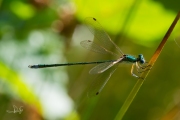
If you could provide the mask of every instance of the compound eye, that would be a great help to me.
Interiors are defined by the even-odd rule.
[[[145,60],[142,54],[139,55],[139,60],[140,64],[144,64],[145,62]]]
[[[140,63],[142,64],[146,63],[145,62],[144,58],[140,60]]]

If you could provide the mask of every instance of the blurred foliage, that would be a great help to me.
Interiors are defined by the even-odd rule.
[[[1,38],[3,33],[4,34],[8,32],[14,32],[15,37],[19,38],[21,39],[26,38],[30,31],[34,30],[35,29],[44,29],[49,27],[52,23],[53,20],[57,18],[57,15],[54,10],[51,9],[47,7],[44,9],[40,7],[33,5],[34,4],[24,2],[24,0],[18,0],[14,1],[8,0],[4,0],[1,7],[1,18],[4,18],[0,20],[1,30]]]
[[[126,64],[122,64],[115,72],[99,96],[94,98],[87,98],[87,88],[96,77],[88,74],[88,72],[94,65],[80,66],[74,66],[66,68],[54,68],[35,70],[27,68],[28,64],[49,63],[58,63],[103,60],[104,59],[111,59],[110,56],[101,56],[87,51],[80,47],[79,42],[83,40],[92,39],[91,33],[84,26],[83,21],[85,17],[96,17],[105,30],[122,50],[125,53],[136,55],[140,53],[144,55],[147,61],[149,60],[161,40],[172,22],[179,8],[179,1],[142,0],[132,0],[128,1],[116,0],[109,0],[105,1],[99,0],[70,0],[72,1],[58,0],[2,0],[0,3],[0,81],[0,101],[1,105],[0,114],[3,120],[14,118],[17,119],[27,119],[31,120],[48,119],[53,120],[67,118],[65,119],[100,120],[98,119],[109,120],[114,119],[119,110],[136,82],[136,79],[130,75],[130,65]],[[180,55],[180,48],[174,43],[173,38],[180,44],[179,33],[179,24],[178,24],[165,48],[150,73],[129,109],[122,120],[148,120],[159,119],[167,115],[165,114],[179,103],[179,97],[180,83],[178,79],[180,69],[179,65]],[[12,108],[13,103],[23,107],[24,111],[21,115],[17,114],[10,114],[5,111]],[[74,102],[74,109],[72,109],[73,105],[69,102],[71,98]],[[54,103],[54,106],[47,108],[50,103]],[[180,116],[176,114],[176,120]],[[57,109],[60,105],[62,109]],[[37,117],[32,118],[33,114]]]
[[[2,91],[10,92],[11,93],[7,93],[13,96],[13,95],[17,95],[13,97],[16,97],[14,98],[22,99],[24,101],[29,102],[27,103],[31,104],[37,102],[32,90],[30,91],[26,84],[24,83],[23,82],[22,78],[14,71],[10,69],[2,63],[0,63],[0,68],[1,72],[0,73],[1,78],[1,82],[4,82],[0,84],[3,84],[3,87],[1,88],[3,90]],[[40,112],[41,110],[41,109],[39,105],[39,103],[36,103],[36,104],[38,108]],[[4,88],[6,89],[3,89],[2,88]],[[9,91],[14,91],[12,92]]]
[[[110,33],[115,35],[120,34],[122,34],[123,29],[127,30],[126,36],[127,35],[128,35],[134,38],[132,39],[137,39],[134,42],[148,46],[150,45],[150,41],[156,40],[160,39],[160,36],[163,36],[166,31],[174,18],[175,15],[174,12],[168,11],[166,11],[160,3],[156,3],[152,1],[147,0],[143,1],[139,0],[133,1],[114,1],[116,0],[110,1],[104,1],[106,2],[88,0],[84,2],[80,0],[75,0],[76,3],[77,1],[78,6],[77,13],[78,17],[82,20],[87,16],[92,16],[96,18],[100,21],[102,21],[101,23],[104,28]],[[129,11],[131,15],[126,19],[129,14]],[[124,28],[124,23],[125,25],[126,28]],[[130,11],[129,10],[133,9],[134,10]],[[146,41],[148,42],[143,42]]]

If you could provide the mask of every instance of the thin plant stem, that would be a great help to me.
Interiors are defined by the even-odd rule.
[[[115,120],[121,120],[128,109],[129,107],[136,95],[143,83],[149,73],[151,69],[155,63],[161,52],[165,44],[173,30],[178,21],[180,17],[180,10],[177,15],[167,32],[159,45],[157,49],[151,58],[147,66],[138,79],[134,87],[127,98],[123,105],[116,116]]]

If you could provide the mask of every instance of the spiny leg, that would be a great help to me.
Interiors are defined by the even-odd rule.
[[[138,65],[138,70],[139,68],[144,69],[148,67],[150,67],[150,65],[146,65],[149,63],[147,62],[144,63],[147,64],[143,66],[137,63]]]
[[[137,78],[140,76],[137,76],[137,75],[133,73],[134,69],[134,65],[135,65],[133,62],[131,69],[131,75]]]
[[[133,70],[134,72],[134,65],[136,65],[135,68],[136,66],[136,71],[139,73],[141,73],[151,69],[151,68],[144,70],[140,71],[139,69],[143,69],[141,67],[143,66],[141,66],[136,62],[137,63],[133,63],[131,68],[131,72],[132,76],[137,77],[135,78],[139,78],[140,77],[135,74],[134,74]],[[147,66],[145,67],[147,67],[151,66],[149,65]]]
[[[150,70],[152,68],[150,66],[152,65],[142,66],[139,66],[141,65],[136,62],[137,72],[140,73]],[[141,69],[145,69],[145,70],[140,71],[139,68]],[[148,68],[146,67],[150,67],[150,68],[146,69],[145,68]],[[144,68],[142,68],[143,66]]]
[[[134,77],[144,80],[144,78],[140,77],[133,73],[134,69],[134,65],[136,64],[136,68],[139,73],[138,69],[139,67],[137,63],[138,62],[132,64],[131,73]],[[144,72],[144,71],[143,70],[143,72]]]
[[[144,69],[143,67],[142,69],[143,66],[142,66],[139,64],[137,63],[139,62],[134,63],[136,64],[136,71],[139,73],[141,73],[145,71],[146,70],[143,71],[141,71],[139,70]],[[144,66],[145,68],[147,66]]]

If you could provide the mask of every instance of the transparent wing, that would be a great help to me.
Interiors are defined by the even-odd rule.
[[[110,51],[109,51],[103,47],[97,44],[93,41],[89,40],[84,40],[86,41],[82,41],[80,42],[81,46],[87,49],[97,53],[106,54],[111,54],[117,56],[118,56],[118,55]]]
[[[113,64],[110,62],[107,62],[99,64],[92,68],[89,72],[91,74],[98,74],[102,73],[114,65],[115,64]]]
[[[119,54],[124,55],[123,53],[117,45],[112,41],[108,35],[104,30],[102,26],[100,24],[95,18],[89,17],[85,19],[85,22],[88,28],[94,36],[100,43],[100,45],[101,43],[103,47],[110,51],[113,46],[115,48],[115,52]]]
[[[87,94],[89,98],[90,97],[95,96],[99,94],[102,90],[110,78],[111,76],[117,68],[118,66],[118,64],[115,65],[106,71],[105,70],[104,74],[101,74],[97,76],[97,77],[92,83],[89,89]]]
[[[91,74],[97,74],[102,73],[110,68],[114,65],[123,60],[123,57],[122,57],[117,60],[113,62],[107,62],[99,64],[92,68],[89,72]]]

